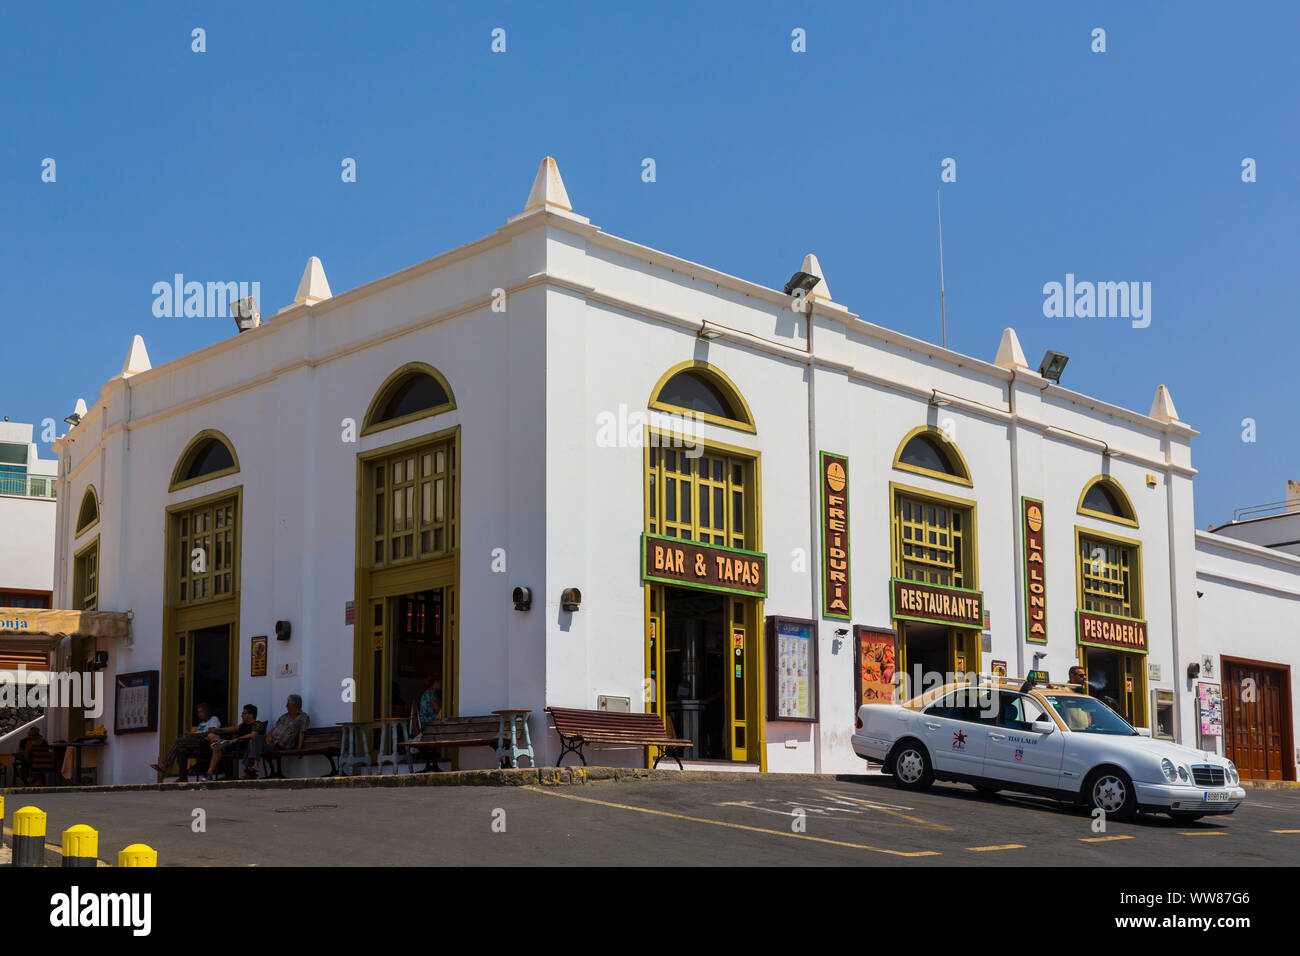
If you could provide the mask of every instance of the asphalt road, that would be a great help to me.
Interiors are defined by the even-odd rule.
[[[465,865],[838,866],[1001,866],[1066,865],[1131,866],[1300,865],[1300,790],[1249,791],[1246,804],[1233,815],[1178,826],[1166,818],[1142,816],[1130,823],[1108,822],[1105,833],[1094,832],[1091,817],[1042,800],[1013,796],[979,797],[967,786],[940,784],[923,794],[904,794],[883,777],[864,781],[692,780],[593,783],[583,786],[173,791],[40,794],[31,801],[49,814],[49,843],[73,823],[87,823],[100,831],[100,857],[114,863],[117,849],[139,841],[158,849],[160,865],[233,866]],[[23,805],[12,794],[6,802],[11,810]]]

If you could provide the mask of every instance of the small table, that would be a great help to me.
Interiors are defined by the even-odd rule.
[[[491,712],[499,718],[498,744],[496,753],[498,760],[503,764],[508,760],[510,767],[518,769],[518,758],[525,755],[529,758],[532,766],[536,768],[536,761],[531,743],[527,719],[532,709],[522,708],[507,708]],[[518,747],[517,724],[522,724],[524,747]],[[509,727],[509,749],[505,745],[505,736],[508,721]]]
[[[407,727],[409,717],[390,717],[377,720],[381,728],[380,745],[375,764],[380,774],[384,763],[392,763],[395,773],[400,771],[400,759],[401,755],[398,745],[408,740]],[[408,769],[413,773],[413,760],[409,747],[407,751]]]
[[[339,763],[339,774],[348,773],[355,776],[357,767],[369,767],[371,760],[368,739],[368,729],[373,721],[350,721],[336,723],[342,728]]]
[[[71,785],[80,787],[82,778],[82,749],[87,746],[103,746],[106,742],[106,736],[95,735],[78,738],[72,741],[58,743],[75,749],[74,774]]]

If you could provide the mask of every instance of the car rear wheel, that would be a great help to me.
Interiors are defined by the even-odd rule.
[[[907,790],[920,790],[928,788],[933,782],[933,770],[924,747],[916,741],[904,741],[895,748],[891,765],[892,774],[898,786]]]
[[[1135,790],[1131,780],[1124,771],[1113,768],[1101,768],[1089,776],[1083,791],[1086,802],[1090,810],[1103,810],[1107,816],[1121,820],[1128,819],[1135,815],[1137,807]]]

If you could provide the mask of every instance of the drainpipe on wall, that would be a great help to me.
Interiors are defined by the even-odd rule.
[[[1025,583],[1024,579],[1025,569],[1021,558],[1022,540],[1019,470],[1018,451],[1018,437],[1019,427],[1016,415],[1016,383],[1017,373],[1013,371],[1008,393],[1008,404],[1011,417],[1010,454],[1012,510],[1017,530],[1014,547],[1013,563],[1016,591],[1013,602],[1015,609],[1015,620],[1016,676],[1023,677],[1027,674],[1024,663],[1026,624],[1024,602],[1021,598],[1024,593]]]
[[[1168,467],[1172,460],[1172,432],[1166,425],[1164,439],[1166,465],[1165,472],[1167,523],[1167,537],[1169,553],[1169,582],[1171,605],[1171,634],[1175,692],[1174,701],[1176,742],[1182,743],[1182,725],[1181,721],[1182,701],[1181,683],[1186,679],[1180,669],[1178,599],[1178,577],[1176,556],[1172,470]],[[1199,735],[1194,745],[1200,746]]]
[[[816,624],[815,631],[820,646],[821,628],[819,577],[817,571],[821,566],[822,556],[817,546],[820,537],[816,532],[819,520],[820,486],[818,475],[818,450],[816,440],[815,381],[815,356],[813,346],[814,323],[813,304],[806,296],[803,301],[807,308],[808,392],[808,425],[810,492],[810,561],[809,568],[812,617]],[[814,773],[820,773],[822,764],[820,722],[811,725],[814,759]],[[817,692],[820,699],[822,692],[822,680],[819,672],[817,683]],[[818,714],[822,712],[818,700]]]

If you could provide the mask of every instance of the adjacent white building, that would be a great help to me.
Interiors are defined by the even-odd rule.
[[[40,458],[33,425],[10,422],[6,419],[0,426],[0,607],[49,608],[53,589],[55,526],[55,485],[57,460]]]
[[[60,442],[56,605],[134,612],[132,642],[100,642],[114,694],[101,721],[112,731],[100,765],[110,782],[139,782],[204,700],[228,721],[248,701],[274,719],[289,692],[301,693],[314,725],[406,714],[427,687],[440,687],[444,715],[526,706],[540,763],[553,763],[560,747],[543,714],[548,705],[658,712],[691,740],[696,764],[803,772],[860,770],[849,744],[858,703],[888,692],[896,671],[923,683],[952,672],[1040,670],[1059,680],[1080,660],[1137,724],[1201,744],[1197,689],[1186,668],[1202,659],[1197,591],[1209,547],[1193,529],[1191,438],[1163,385],[1146,415],[1068,389],[1033,372],[1009,328],[990,363],[868,323],[833,297],[813,255],[785,289],[752,283],[607,234],[573,211],[553,160],[544,160],[523,211],[487,237],[347,292],[332,295],[319,259],[310,260],[294,303],[261,324],[165,365],[151,367],[141,339],[83,419]],[[595,751],[601,764],[640,765],[643,752]],[[469,750],[460,765],[488,766],[491,754]]]

